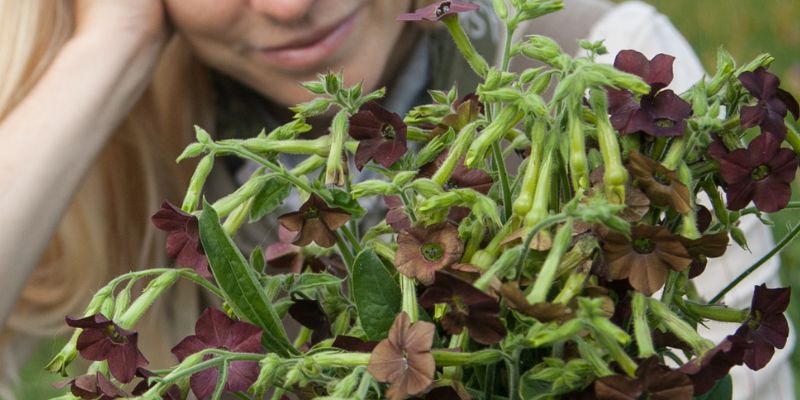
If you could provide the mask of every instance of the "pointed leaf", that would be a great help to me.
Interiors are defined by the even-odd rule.
[[[384,339],[396,316],[401,311],[402,297],[398,284],[372,249],[366,249],[357,255],[353,263],[352,274],[353,295],[356,305],[360,322],[369,340],[379,340]]]

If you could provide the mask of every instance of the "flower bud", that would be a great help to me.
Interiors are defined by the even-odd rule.
[[[443,193],[442,187],[430,179],[425,178],[421,178],[413,181],[408,187],[414,190],[421,195],[425,197],[430,197],[438,194]]]
[[[341,90],[342,86],[341,77],[333,73],[329,73],[324,75],[325,89],[328,94],[335,95]]]
[[[213,141],[209,133],[202,128],[196,125],[195,126],[196,140],[200,143],[205,145],[210,144],[213,142]]]
[[[506,5],[505,0],[492,0],[492,3],[494,10],[495,13],[499,19],[504,20],[508,17],[508,10]]]
[[[578,319],[572,319],[554,329],[551,327],[556,324],[543,325],[539,324],[535,325],[528,334],[527,337],[533,347],[542,347],[553,343],[566,341],[580,332],[583,328],[583,322]],[[549,328],[544,328],[546,326]]]
[[[311,117],[323,114],[330,108],[332,104],[332,100],[325,98],[316,98],[307,102],[299,104],[290,108],[296,115],[305,118]]]
[[[204,185],[213,167],[214,158],[215,158],[213,154],[208,154],[201,159],[196,168],[191,179],[181,207],[182,210],[188,213],[195,211]]]
[[[377,180],[368,180],[363,182],[358,183],[351,186],[351,194],[354,199],[358,199],[363,197],[379,195],[389,195],[395,192],[395,187],[393,184]]]
[[[522,46],[521,50],[524,55],[535,60],[538,60],[551,65],[556,58],[563,54],[563,52],[558,44],[552,39],[548,37],[540,35],[530,35],[528,39]]]
[[[196,142],[188,145],[176,160],[176,163],[179,163],[184,160],[195,157],[203,153],[205,149],[205,145]]]
[[[300,83],[301,86],[310,92],[317,95],[321,95],[325,94],[325,84],[319,81],[309,81]]]

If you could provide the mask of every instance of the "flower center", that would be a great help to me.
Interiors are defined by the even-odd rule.
[[[669,119],[665,118],[656,118],[654,122],[658,127],[665,128],[672,128],[676,126],[675,122]]]
[[[450,1],[445,1],[440,3],[438,7],[436,8],[435,13],[436,17],[440,17],[447,13],[450,9],[451,3]]]
[[[760,165],[751,171],[751,178],[755,181],[759,181],[764,179],[769,175],[770,169],[767,165]]]
[[[113,342],[119,344],[123,344],[127,342],[127,339],[121,335],[119,333],[115,328],[113,325],[110,325],[106,328],[107,332],[107,337]]]
[[[633,240],[633,248],[637,253],[642,254],[648,254],[652,253],[655,249],[655,245],[651,239],[647,238],[638,238]]]
[[[307,219],[314,219],[319,217],[319,210],[315,207],[309,207],[304,213],[304,218]]]
[[[453,312],[455,312],[463,315],[467,315],[469,310],[467,306],[463,300],[460,296],[453,296],[451,299],[450,304],[452,308]]]
[[[434,262],[439,260],[443,258],[444,254],[444,250],[442,245],[438,243],[425,243],[421,248],[421,253],[424,258],[428,261]]]
[[[390,124],[386,123],[381,126],[381,135],[386,139],[391,139],[391,140],[395,139],[396,135],[396,133],[395,128]]]
[[[663,174],[656,171],[653,175],[654,180],[655,180],[659,183],[665,186],[670,186],[671,182],[669,178]]]

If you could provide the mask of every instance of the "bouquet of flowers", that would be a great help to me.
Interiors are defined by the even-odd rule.
[[[295,107],[293,121],[249,139],[214,140],[202,129],[178,160],[201,156],[181,207],[165,202],[151,220],[167,234],[166,250],[181,268],[143,269],[116,277],[94,296],[83,317],[66,318],[76,333],[48,367],[61,372],[78,356],[94,362],[86,374],[67,380],[73,398],[185,398],[190,390],[198,398],[303,398],[551,399],[731,398],[730,369],[737,364],[760,370],[785,343],[789,329],[785,315],[791,290],[756,285],[750,309],[732,309],[719,299],[799,233],[795,228],[777,247],[710,300],[699,295],[691,280],[704,272],[707,259],[724,255],[731,239],[744,248],[747,240],[736,225],[742,216],[786,209],[799,159],[798,104],[767,69],[773,59],[765,54],[740,67],[720,49],[716,74],[680,95],[667,88],[672,79],[672,56],[661,54],[649,60],[635,50],[620,51],[613,66],[593,62],[605,50],[602,43],[580,42],[588,56],[571,58],[546,36],[529,36],[516,43],[507,34],[501,65],[491,67],[473,48],[456,14],[475,10],[474,3],[443,0],[398,19],[436,21],[445,25],[463,56],[483,81],[471,94],[430,90],[431,103],[415,107],[405,117],[386,110],[377,101],[385,91],[363,93],[360,85],[345,87],[339,74],[327,74],[302,85],[318,97]],[[137,349],[136,321],[177,279],[189,279],[220,300],[220,308],[207,308],[197,320],[195,333],[173,346],[177,364],[166,370],[149,371],[147,357]],[[211,204],[202,199],[203,187],[216,157],[240,157],[260,166],[240,188]],[[511,34],[522,22],[563,8],[561,0],[497,1],[493,8]],[[242,225],[263,220],[281,227],[281,240],[245,256],[232,239]],[[740,323],[720,344],[702,337],[696,328],[707,320]],[[333,114],[327,135],[307,140],[307,117]],[[512,57],[529,57],[545,65],[518,73],[507,71]],[[277,216],[271,213],[295,191],[301,199],[296,211]],[[281,162],[280,154],[294,154],[303,160],[291,166]],[[288,315],[302,326],[288,333],[282,321]],[[139,295],[132,294],[135,282],[150,281]],[[284,269],[283,274],[265,274],[265,264]]]

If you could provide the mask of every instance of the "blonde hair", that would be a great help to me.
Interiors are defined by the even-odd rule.
[[[63,316],[80,314],[94,291],[115,276],[133,269],[166,265],[164,238],[150,223],[149,218],[164,198],[179,202],[193,165],[176,165],[174,160],[193,135],[192,124],[210,126],[211,95],[204,70],[180,38],[174,38],[167,46],[157,68],[153,83],[114,134],[83,181],[54,235],[42,259],[23,290],[0,336],[0,349],[13,341],[13,335],[47,337],[67,332]],[[74,1],[54,0],[0,0],[0,77],[0,120],[32,89],[74,30]],[[159,303],[136,328],[140,334],[143,349],[154,365],[164,364],[170,357],[169,348],[192,326],[177,328],[173,318],[199,315],[190,309],[192,302],[172,300]],[[187,286],[176,289],[171,296],[188,297],[195,291]],[[166,303],[181,304],[182,312],[172,313]]]

